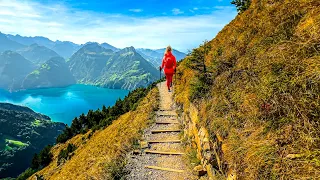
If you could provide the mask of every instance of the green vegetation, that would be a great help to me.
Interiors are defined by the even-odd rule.
[[[201,164],[201,159],[200,161],[197,157],[197,150],[193,148],[191,148],[187,154],[188,158],[189,161],[192,166],[196,166]]]
[[[21,174],[19,176],[16,180],[25,180],[35,173],[36,172],[38,171],[31,168],[29,168],[26,170]]]
[[[32,122],[32,126],[33,126],[37,127],[42,125],[42,122],[40,120],[36,119],[34,119],[36,120]]]
[[[186,66],[191,69],[193,69],[196,73],[196,74],[191,81],[192,86],[191,87],[190,99],[194,100],[199,98],[203,98],[209,91],[212,84],[212,80],[213,72],[214,72],[211,66],[209,68],[205,63],[206,59],[209,51],[211,47],[209,43],[206,41],[198,48],[193,50],[190,54],[186,60]]]
[[[34,75],[39,75],[40,73],[40,71],[38,70],[33,71],[31,74]]]
[[[47,144],[54,143],[55,139],[58,135],[66,126],[62,123],[52,122],[49,117],[38,113],[36,113],[29,108],[15,105],[7,103],[0,103],[0,116],[2,120],[0,123],[0,150],[1,158],[0,169],[2,169],[0,175],[6,177],[16,177],[21,173],[21,169],[27,169],[31,161],[34,154],[40,152]]]
[[[145,88],[139,88],[131,92],[122,100],[121,99],[117,100],[114,106],[108,108],[103,105],[102,110],[99,109],[95,111],[91,110],[85,115],[83,114],[73,120],[70,127],[66,127],[62,134],[59,135],[56,140],[56,143],[63,143],[80,133],[85,133],[89,131],[89,129],[94,130],[88,135],[90,136],[96,130],[104,128],[112,124],[113,121],[125,113],[130,111],[134,111],[137,107],[141,100],[148,94],[151,89],[155,87],[157,82],[156,82]],[[49,145],[42,150],[39,154],[35,154],[31,164],[31,169],[29,169],[24,173],[19,176],[19,177],[23,175],[25,177],[30,174],[31,170],[34,171],[39,170],[43,168],[49,164],[52,160],[53,156],[50,151],[53,146]],[[57,163],[59,164],[63,163],[63,160],[68,160],[73,156],[73,152],[76,150],[76,146],[72,144],[68,144],[67,148],[60,151]],[[115,173],[111,173],[113,177],[117,177],[122,176],[123,172],[123,168],[111,165],[107,168]],[[117,161],[115,165],[126,165]],[[33,123],[37,124],[37,120]]]
[[[105,170],[108,174],[107,180],[108,179],[117,180],[121,180],[129,173],[125,168],[125,167],[127,163],[125,158],[123,157],[122,157],[112,160],[106,165]]]
[[[50,70],[51,68],[47,63],[43,63],[45,64],[42,64],[41,68],[44,69]]]
[[[22,143],[24,142],[14,140],[7,139],[4,141],[10,145],[20,148],[21,147],[25,147],[29,145],[25,143]]]
[[[58,157],[57,164],[59,165],[65,161],[70,159],[73,155],[73,153],[76,149],[77,148],[76,146],[72,144],[68,144],[67,148],[66,149],[62,149],[59,154]]]
[[[237,8],[238,12],[241,13],[248,9],[250,7],[251,1],[252,0],[232,0],[231,4],[234,4]]]
[[[51,152],[52,145],[48,145],[42,150],[41,150],[39,154],[35,154],[32,160],[30,168],[29,168],[21,174],[18,176],[17,180],[22,179],[20,180],[24,180],[28,178],[39,170],[48,165],[52,160],[53,156]]]
[[[6,145],[4,149],[5,151],[9,151],[13,150],[13,148],[7,145]]]
[[[76,53],[70,59],[68,63],[71,68],[72,66],[71,72],[75,78],[78,83],[82,83],[86,84],[97,85],[104,87],[115,89],[124,89],[133,90],[139,87],[146,87],[157,79],[159,75],[157,69],[153,67],[150,63],[138,54],[133,47],[126,48],[116,52],[113,52],[110,50],[105,49],[96,43],[92,43],[84,46]],[[92,61],[93,58],[96,61]]]
[[[80,133],[86,133],[90,128],[94,131],[99,129],[104,128],[111,124],[113,120],[117,119],[121,115],[131,110],[135,110],[141,99],[146,96],[151,89],[157,84],[154,83],[146,88],[139,88],[131,92],[122,100],[118,99],[113,107],[108,107],[103,106],[101,111],[100,109],[94,111],[90,109],[87,115],[81,114],[78,119],[77,116],[72,122],[70,127],[67,126],[63,133],[57,137],[57,143],[63,143],[76,135]]]
[[[50,145],[46,146],[43,150],[41,150],[39,154],[35,154],[32,160],[31,167],[33,169],[37,169],[42,168],[48,165],[51,161],[53,157],[53,156],[50,151],[51,151],[52,145]]]

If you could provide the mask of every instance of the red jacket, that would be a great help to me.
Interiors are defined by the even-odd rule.
[[[164,68],[165,75],[166,74],[173,74],[175,69],[176,69],[176,59],[174,55],[170,52],[169,52],[165,54],[163,58],[161,67],[162,69]]]

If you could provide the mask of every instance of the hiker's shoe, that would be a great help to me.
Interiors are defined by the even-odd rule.
[[[169,92],[171,92],[170,88],[168,91]]]

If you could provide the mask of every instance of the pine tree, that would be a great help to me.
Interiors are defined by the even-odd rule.
[[[32,160],[31,164],[31,168],[34,169],[38,169],[39,167],[39,162],[38,155],[35,153]]]
[[[248,9],[251,3],[251,0],[232,0],[231,4],[234,4],[237,8],[238,12],[241,13]]]

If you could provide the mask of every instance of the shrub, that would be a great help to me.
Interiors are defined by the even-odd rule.
[[[37,170],[30,168],[29,168],[26,170],[18,176],[16,180],[24,180],[28,178],[36,172],[37,172]]]
[[[237,11],[240,13],[241,13],[248,9],[251,3],[251,0],[232,0],[231,4],[233,4],[237,7]]]
[[[59,154],[58,157],[57,164],[59,165],[65,161],[70,159],[73,155],[73,153],[76,149],[77,148],[76,146],[72,144],[68,144],[67,148],[66,149],[62,149]]]
[[[109,162],[106,166],[106,171],[108,179],[119,180],[124,179],[125,176],[129,173],[125,168],[125,167],[127,163],[124,157],[119,159],[113,160]]]
[[[50,153],[52,146],[53,145],[49,145],[47,146],[43,149],[41,150],[39,154],[35,154],[32,160],[31,167],[33,169],[37,169],[42,168],[48,165],[52,160],[53,156],[51,152]]]

